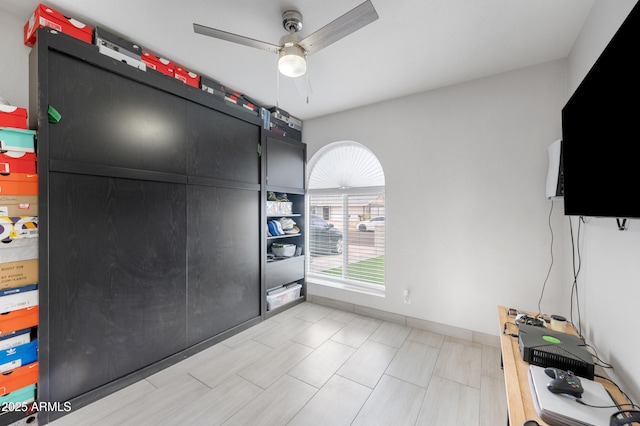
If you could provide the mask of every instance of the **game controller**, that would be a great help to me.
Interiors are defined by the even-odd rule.
[[[534,317],[526,314],[518,314],[516,317],[516,323],[518,324],[522,324],[540,327],[545,327],[546,325],[544,319],[538,317]]]
[[[545,373],[553,379],[547,385],[547,389],[551,392],[557,394],[565,394],[573,396],[580,399],[584,391],[579,378],[575,376],[571,371],[565,371],[554,368],[545,368]]]

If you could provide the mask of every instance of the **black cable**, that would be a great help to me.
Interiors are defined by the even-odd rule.
[[[554,201],[552,199],[548,219],[548,225],[550,230],[551,238],[551,244],[550,248],[551,260],[548,271],[543,284],[540,296],[538,303],[538,312],[542,314],[541,305],[546,286],[548,280],[554,263],[553,246],[554,240],[554,236],[551,219],[552,219],[552,214],[554,205]]]
[[[593,408],[600,408],[604,409],[611,408],[616,408],[620,409],[623,406],[629,406],[633,408],[634,408],[638,407],[634,404],[632,403],[624,403],[615,405],[603,406],[592,405],[585,402],[579,399],[575,399],[576,402],[582,405],[587,406]]]
[[[632,399],[622,390],[618,384],[608,377],[597,374],[594,374],[594,376],[600,378],[609,382],[614,385],[623,396],[628,400],[630,404],[620,404],[623,405],[630,405],[633,407],[640,408],[640,406],[636,405]]]
[[[600,362],[600,364],[596,364],[604,368],[613,368],[613,366],[599,357],[597,351],[594,346],[593,346],[589,344],[585,343],[584,346],[590,348],[593,352],[592,357],[593,355],[596,359],[596,360]]]
[[[518,338],[518,336],[517,334],[509,333],[506,332],[507,328],[508,325],[512,325],[517,326],[517,324],[508,322],[505,322],[504,325],[503,330],[503,334],[511,337]]]
[[[574,237],[573,223],[569,217],[571,239],[572,243],[571,245],[572,249],[572,262],[574,279],[572,284],[572,288],[570,302],[570,318],[574,329],[578,334],[580,338],[583,338],[581,331],[581,318],[579,302],[578,282],[577,282],[581,267],[580,240],[581,225],[582,217],[578,218],[578,223],[577,242]],[[575,305],[578,313],[578,329],[575,325],[576,323],[573,318],[574,297],[576,301]],[[576,252],[577,254],[578,264],[576,269]]]

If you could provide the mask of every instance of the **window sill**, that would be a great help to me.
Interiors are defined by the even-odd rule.
[[[385,291],[384,287],[364,284],[359,285],[346,283],[342,281],[335,280],[312,274],[307,274],[307,284],[320,285],[363,294],[380,297],[385,297]]]

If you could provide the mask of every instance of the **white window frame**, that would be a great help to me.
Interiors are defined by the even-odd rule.
[[[351,280],[344,276],[348,270],[349,248],[349,238],[348,225],[343,228],[343,240],[342,265],[343,277],[333,277],[327,274],[323,274],[311,271],[311,262],[309,246],[311,238],[311,234],[309,229],[305,230],[307,234],[305,251],[308,257],[306,264],[307,272],[307,283],[322,285],[365,294],[383,297],[385,296],[386,282],[386,256],[385,259],[385,271],[382,285],[369,283],[363,281]],[[312,204],[311,199],[316,195],[338,196],[342,197],[342,223],[349,224],[349,204],[344,202],[349,196],[362,195],[385,195],[385,186],[369,186],[353,187],[343,186],[334,188],[309,188],[307,191],[307,217],[310,218]],[[386,236],[384,236],[384,246],[382,254],[384,256],[386,252]],[[313,172],[313,167],[309,167],[309,177]],[[311,220],[307,220],[307,228],[309,228]],[[387,220],[386,209],[385,209],[385,224]],[[353,146],[354,142],[345,142]],[[366,147],[362,146],[362,148],[370,152]],[[324,148],[332,149],[331,145]],[[314,157],[314,160],[319,161],[319,158]],[[335,146],[340,143],[330,144]],[[380,164],[380,173],[383,173],[381,168]],[[316,155],[321,154],[319,151]],[[373,153],[370,154],[375,157]]]

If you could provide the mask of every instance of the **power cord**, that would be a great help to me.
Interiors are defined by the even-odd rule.
[[[629,402],[629,404],[619,404],[622,405],[631,405],[631,406],[636,408],[640,408],[639,406],[635,404],[631,398],[622,390],[618,384],[608,377],[597,374],[594,374],[594,376],[600,378],[609,382],[614,385],[617,389]]]
[[[511,337],[518,338],[518,334],[511,333],[507,333],[507,329],[508,325],[512,325],[517,327],[517,324],[510,322],[505,322],[503,328],[503,334]]]
[[[554,204],[553,199],[551,202],[551,206],[548,217],[548,224],[551,236],[551,243],[550,248],[551,260],[548,271],[543,284],[540,296],[538,303],[538,312],[540,313],[542,312],[541,308],[541,304],[546,287],[547,282],[549,278],[554,262],[553,247],[554,239],[554,235],[552,225],[552,215]]]
[[[599,406],[586,403],[580,399],[575,399],[575,403],[576,402],[582,405],[593,408],[600,408],[605,409],[612,408],[616,408],[620,409],[624,406],[629,406],[633,408],[640,408],[636,405],[632,403],[624,403],[617,405]]]
[[[581,224],[584,220],[581,215],[578,219],[577,242],[574,238],[573,223],[570,216],[569,219],[571,237],[573,274],[574,278],[572,285],[570,304],[570,316],[572,325],[577,323],[573,319],[574,297],[575,299],[575,305],[577,310],[578,320],[578,328],[574,327],[580,338],[583,338],[581,331],[581,318],[578,285],[578,276],[580,272],[582,263],[580,249],[580,242]],[[578,262],[576,269],[576,253]]]
[[[599,363],[595,365],[597,365],[604,368],[608,368],[612,369],[614,367],[613,366],[599,357],[595,347],[589,344],[585,343],[584,347],[585,346],[593,351],[592,357],[593,355]]]

